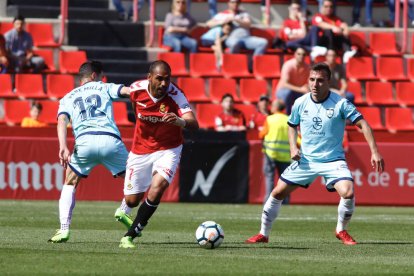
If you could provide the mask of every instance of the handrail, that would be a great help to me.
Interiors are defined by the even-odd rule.
[[[400,18],[400,0],[394,0],[395,2],[395,11],[394,16],[395,14],[394,23],[394,28],[399,28]]]
[[[138,0],[133,0],[132,6],[133,8],[133,21],[134,23],[138,22],[139,11],[138,10]]]
[[[408,21],[407,17],[408,9],[408,0],[404,0],[403,5],[403,32],[402,41],[401,52],[404,53],[405,53],[407,49],[408,31]]]
[[[66,21],[68,17],[68,0],[61,0],[61,5],[60,26],[60,36],[58,41],[58,45],[61,46],[63,44],[65,36],[65,29]]]
[[[155,0],[150,0],[150,23],[149,38],[147,46],[150,47],[152,47],[154,41],[155,31]]]
[[[265,23],[268,28],[270,25],[271,20],[270,18],[270,14],[271,0],[266,0],[265,2],[266,6],[265,11],[266,17],[266,21]]]

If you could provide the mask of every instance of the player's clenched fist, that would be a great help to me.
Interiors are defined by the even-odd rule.
[[[174,113],[167,113],[163,116],[162,121],[168,123],[184,128],[186,124],[186,121],[183,119],[179,117]]]

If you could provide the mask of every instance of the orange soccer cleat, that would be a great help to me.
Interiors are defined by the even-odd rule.
[[[268,237],[265,236],[259,233],[259,234],[256,235],[251,237],[244,242],[246,243],[268,243],[269,240]]]
[[[334,232],[336,233],[336,238],[340,240],[346,245],[356,245],[357,243],[349,234],[346,230],[343,230],[338,233]]]

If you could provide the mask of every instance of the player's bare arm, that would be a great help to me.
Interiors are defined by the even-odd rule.
[[[59,157],[60,163],[65,169],[70,161],[70,152],[67,146],[67,127],[69,123],[69,118],[64,114],[60,114],[58,118],[58,123],[57,128],[59,143]]]
[[[125,86],[121,88],[120,93],[123,97],[129,97],[129,96],[131,92],[130,88]]]
[[[298,134],[297,127],[293,127],[289,126],[288,133],[290,148],[291,155],[291,159],[298,161],[300,160],[300,150],[297,145],[297,140]]]
[[[174,113],[167,113],[163,116],[162,120],[167,123],[169,123],[180,127],[183,128],[194,130],[198,129],[199,127],[198,123],[193,113],[194,112],[187,112],[180,117],[178,116]]]
[[[363,133],[366,140],[370,148],[371,152],[371,164],[375,171],[379,172],[383,172],[385,168],[385,164],[383,158],[380,154],[371,128],[367,122],[364,119],[360,120],[356,123],[356,127],[360,128]]]

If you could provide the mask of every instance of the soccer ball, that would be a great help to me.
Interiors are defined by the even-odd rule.
[[[196,235],[196,239],[198,243],[202,248],[209,249],[213,249],[219,247],[223,241],[224,237],[224,232],[221,226],[215,222],[213,221],[206,221],[201,224],[197,229],[195,235]]]

